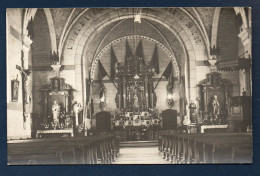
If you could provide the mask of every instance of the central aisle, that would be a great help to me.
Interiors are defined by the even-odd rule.
[[[156,146],[151,146],[145,147],[145,146],[143,147],[126,147],[120,148],[120,153],[118,158],[116,158],[116,162],[113,164],[170,164],[170,162],[163,159],[161,155],[159,154],[158,147]]]

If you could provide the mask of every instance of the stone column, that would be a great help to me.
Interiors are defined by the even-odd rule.
[[[147,112],[149,108],[149,94],[148,90],[149,92],[148,87],[148,79],[146,76],[145,81],[145,89],[144,87],[145,91],[146,107]]]
[[[126,80],[127,79],[123,78],[123,109],[126,110],[126,88],[127,90],[126,84]]]
[[[243,28],[241,32],[238,35],[238,36],[241,40],[241,42],[244,48],[244,58],[247,59],[251,59],[252,55],[252,43],[251,32],[251,28]],[[246,95],[249,96],[251,96],[252,88],[251,68],[247,70],[243,70],[239,71],[240,89],[240,95],[242,95],[242,91],[246,91]]]

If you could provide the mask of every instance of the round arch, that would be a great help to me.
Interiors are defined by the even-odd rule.
[[[125,36],[112,41],[101,50],[93,60],[91,67],[90,76],[91,80],[92,80],[94,79],[94,75],[96,67],[97,64],[99,60],[103,53],[111,47],[111,45],[112,45],[121,41],[121,40],[130,39],[144,39],[149,40],[156,43],[168,54],[170,59],[172,60],[174,68],[175,74],[174,74],[178,79],[179,77],[179,73],[180,73],[178,64],[176,60],[175,55],[170,51],[161,43],[151,38],[144,36],[136,35],[133,35],[129,36]]]
[[[122,12],[121,9],[115,9],[111,10],[106,10],[106,13],[102,13],[102,17],[99,16],[95,18],[86,19],[87,17],[83,15],[78,21],[71,30],[67,37],[63,46],[62,58],[64,63],[72,63],[71,59],[74,59],[75,69],[75,73],[81,73],[80,79],[75,79],[75,89],[80,93],[84,93],[85,86],[85,79],[88,78],[88,68],[83,67],[83,65],[87,65],[86,60],[84,55],[90,42],[99,31],[105,26],[112,23],[125,19],[133,18],[132,12],[126,11]],[[165,10],[161,11],[156,10],[156,12],[147,9],[145,13],[142,18],[158,23],[174,34],[183,48],[184,54],[185,62],[189,62],[189,73],[188,77],[196,74],[196,63],[195,63],[197,59],[202,60],[200,59],[208,60],[207,48],[206,44],[202,35],[196,23],[192,21],[189,16],[179,9],[177,15]],[[197,81],[194,77],[186,84],[191,88],[190,90],[193,96],[197,96]],[[101,23],[98,19],[102,19]]]

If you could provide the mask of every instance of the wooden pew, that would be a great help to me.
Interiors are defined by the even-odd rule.
[[[225,133],[203,134],[193,134],[179,133],[171,134],[163,133],[159,135],[161,139],[160,145],[164,147],[163,149],[164,158],[168,160],[170,155],[171,163],[185,163],[187,164],[196,163],[248,163],[252,162],[252,134],[248,133]]]
[[[98,136],[94,137],[90,136],[90,137],[67,138],[37,139],[26,140],[12,141],[8,141],[8,163],[13,165],[20,164],[111,164],[114,159],[116,153],[115,152],[119,151],[119,147],[116,142],[112,142],[115,140],[114,136]],[[103,156],[100,159],[99,156]]]

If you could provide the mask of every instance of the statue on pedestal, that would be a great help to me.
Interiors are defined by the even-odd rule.
[[[190,109],[190,113],[191,123],[196,123],[197,121],[197,117],[196,113],[197,105],[193,102],[195,101],[191,101],[189,108]]]
[[[59,120],[60,110],[60,106],[56,101],[55,99],[54,102],[54,103],[52,107],[53,118],[53,122],[55,125],[56,126],[60,125],[59,124]]]
[[[135,112],[139,112],[139,106],[138,97],[135,93],[134,98],[134,104],[133,102],[134,110]]]
[[[79,112],[83,110],[81,104],[79,103],[75,103],[73,106],[74,116],[75,114],[75,120],[76,126],[79,125]]]
[[[212,111],[213,117],[216,121],[217,120],[219,119],[220,111],[220,104],[218,98],[217,94],[216,96],[215,94],[212,101],[212,107],[213,113]]]

